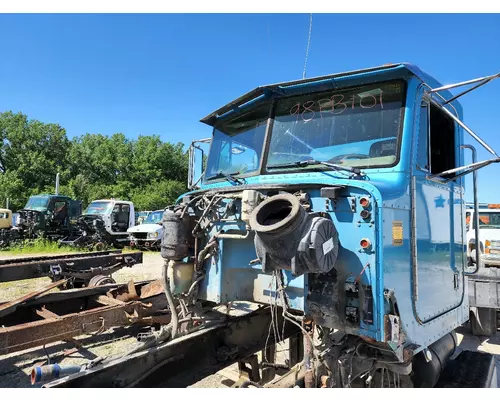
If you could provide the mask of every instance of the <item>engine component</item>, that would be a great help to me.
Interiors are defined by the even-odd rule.
[[[338,253],[338,233],[333,223],[330,219],[312,214],[305,211],[296,197],[290,194],[278,194],[265,200],[256,207],[250,218],[250,226],[255,232],[255,245],[257,254],[262,263],[263,272],[267,272],[278,269],[291,270],[294,275],[298,276],[306,272],[317,273],[326,273],[334,267]]]
[[[194,264],[178,261],[170,260],[168,263],[168,267],[167,274],[169,282],[171,292],[174,294],[186,293],[189,289],[192,283],[193,274],[194,270]]]
[[[193,237],[190,233],[190,218],[187,213],[183,213],[183,209],[181,208],[175,211],[168,208],[164,213],[163,218],[163,236],[161,246],[161,254],[163,258],[171,260],[180,260],[188,256],[190,247],[192,247],[193,241]]]
[[[245,190],[242,192],[241,209],[241,220],[249,224],[250,218],[252,212],[257,206],[259,201],[260,195],[258,191],[254,190]]]

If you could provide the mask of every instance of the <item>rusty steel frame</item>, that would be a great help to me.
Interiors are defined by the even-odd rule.
[[[147,281],[137,284],[130,282],[125,285],[110,285],[111,287],[86,288],[47,294],[36,298],[29,302],[18,304],[17,311],[28,311],[43,319],[19,323],[12,326],[0,327],[0,354],[7,354],[59,341],[70,340],[76,336],[104,331],[110,328],[135,324],[146,324],[169,323],[169,314],[154,315],[166,308],[166,302],[163,298],[163,288],[160,281]],[[45,307],[60,302],[83,301],[95,307],[90,309],[79,312],[62,315],[58,315]],[[8,317],[15,317],[15,310]],[[0,322],[5,323],[1,318]]]
[[[127,253],[123,254],[120,250],[116,251],[91,252],[54,256],[34,257],[20,258],[0,261],[0,282],[4,282],[36,278],[48,276],[56,278],[61,278],[72,277],[80,279],[87,280],[96,275],[108,275],[124,267],[130,267],[143,262],[143,253],[139,252]]]
[[[45,387],[70,387],[74,388],[95,387],[186,387],[234,363],[244,359],[265,348],[266,344],[274,343],[273,329],[269,330],[272,319],[270,307],[263,307],[245,315],[232,318],[226,321],[137,353],[103,362],[78,373],[49,382]],[[301,328],[284,320],[280,314],[275,320],[279,325],[279,331],[285,322],[283,340],[299,333]]]

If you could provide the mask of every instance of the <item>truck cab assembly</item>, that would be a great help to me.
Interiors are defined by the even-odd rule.
[[[95,200],[90,203],[84,213],[77,218],[77,228],[71,235],[64,238],[59,241],[59,245],[67,245],[75,247],[85,247],[97,250],[104,250],[105,247],[110,246],[117,248],[122,248],[128,244],[128,235],[127,230],[135,225],[135,214],[133,202],[113,199],[105,199],[101,200]]]
[[[151,353],[155,353],[166,371],[183,366],[172,349],[197,349],[201,361],[203,351],[214,356],[221,367],[229,362],[248,360],[249,354],[242,350],[265,351],[278,340],[300,334],[302,340],[290,340],[291,348],[304,356],[289,368],[299,372],[289,386],[320,387],[435,387],[458,345],[454,330],[469,320],[468,263],[466,252],[464,175],[500,160],[496,153],[462,122],[462,106],[449,89],[467,84],[483,84],[499,75],[445,87],[414,65],[403,63],[271,85],[261,86],[205,117],[202,121],[214,128],[207,161],[199,178],[193,171],[199,146],[190,148],[190,191],[164,212],[161,251],[164,260],[164,289],[172,321],[153,334],[135,353],[126,355],[121,362],[114,360],[55,381],[48,386],[137,385],[153,372],[137,370],[125,372],[125,363],[141,359],[145,368],[152,368]],[[253,319],[254,328],[238,339],[225,328],[246,322],[243,316],[218,323],[206,316],[206,309],[236,302],[258,303],[262,307],[245,318]],[[464,132],[468,133],[493,155],[493,159],[466,165]],[[204,351],[194,341],[203,335],[203,326],[207,327]],[[123,383],[116,383],[116,375],[122,373]]]

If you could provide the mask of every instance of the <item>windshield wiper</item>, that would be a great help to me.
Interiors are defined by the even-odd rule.
[[[358,168],[348,166],[344,166],[336,164],[326,162],[312,159],[313,160],[307,160],[288,163],[279,164],[273,165],[266,167],[269,169],[292,168],[299,167],[304,167],[312,165],[324,165],[331,168],[335,170],[347,171],[359,176],[363,176],[365,174]]]
[[[243,184],[245,182],[244,181],[233,176],[234,175],[238,174],[238,172],[236,173],[230,174],[219,171],[218,173],[214,175],[209,178],[206,179],[209,180],[221,178],[225,178],[227,181],[235,183],[239,185]]]

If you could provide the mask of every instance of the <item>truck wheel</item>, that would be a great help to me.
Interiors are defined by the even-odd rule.
[[[103,285],[116,283],[114,279],[108,276],[101,275],[97,275],[93,277],[89,280],[88,287],[94,287],[101,286]]]
[[[99,242],[97,243],[93,246],[93,249],[96,251],[103,251],[105,248],[105,244],[101,242]]]
[[[477,308],[472,308],[470,314],[470,321],[472,334],[476,336],[491,336],[496,334],[497,330],[497,313],[496,309],[492,308],[485,308],[479,307]]]

